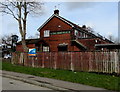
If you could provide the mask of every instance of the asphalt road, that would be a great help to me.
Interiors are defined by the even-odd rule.
[[[2,77],[2,90],[53,90],[51,89],[50,89],[38,86],[27,83],[25,83],[21,81],[8,78],[4,77]],[[1,79],[1,75],[0,77]]]

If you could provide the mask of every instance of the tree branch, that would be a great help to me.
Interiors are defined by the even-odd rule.
[[[4,6],[4,8],[5,8],[10,12],[8,12],[4,10],[0,11],[1,12],[11,15],[17,20],[19,19],[15,16],[15,15],[13,11],[8,7],[9,6],[5,4],[0,2],[0,4]]]

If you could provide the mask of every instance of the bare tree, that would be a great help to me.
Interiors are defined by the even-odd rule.
[[[11,39],[12,34],[8,35],[5,35],[1,37],[1,41],[3,42],[0,43],[7,45],[12,45],[12,37]]]
[[[16,42],[14,41],[12,37],[16,35],[17,36],[16,34],[7,34],[9,35],[4,35],[0,37],[1,42],[1,46],[6,46],[7,49],[8,45],[10,49],[11,48],[12,50],[13,45],[16,46],[16,43],[18,39],[17,38]]]
[[[29,36],[28,39],[34,39],[34,36]]]
[[[109,40],[117,44],[119,43],[118,37],[116,37],[111,34],[109,34],[108,37]]]
[[[111,34],[109,34],[108,37],[109,40],[113,41],[114,39],[113,35]]]
[[[37,32],[33,35],[28,36],[28,39],[36,39],[40,38],[40,34]]]
[[[35,34],[35,38],[40,38],[40,34],[38,32]]]
[[[21,35],[21,37],[22,45],[25,53],[26,51],[27,53],[28,49],[25,42],[26,34],[27,18],[28,14],[32,15],[33,14],[38,14],[42,13],[41,10],[43,3],[39,2],[33,2],[35,1],[31,2],[27,2],[26,0],[16,0],[16,1],[14,0],[14,2],[10,2],[9,0],[5,0],[5,2],[0,2],[0,12],[4,13],[2,14],[7,14],[13,16],[13,17],[18,23],[19,27],[19,31]]]
[[[116,36],[116,38],[114,38],[114,43],[119,44],[119,40]]]

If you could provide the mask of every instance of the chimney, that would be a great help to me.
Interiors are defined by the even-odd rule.
[[[86,25],[83,25],[82,28],[86,29]]]
[[[54,10],[54,14],[59,15],[59,10]]]

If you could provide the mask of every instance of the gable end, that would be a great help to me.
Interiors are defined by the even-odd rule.
[[[73,25],[67,21],[65,20],[61,17],[54,14],[44,23],[44,24],[37,29],[39,32],[50,20],[54,17],[56,17],[66,23],[72,27],[74,27],[74,25]]]

